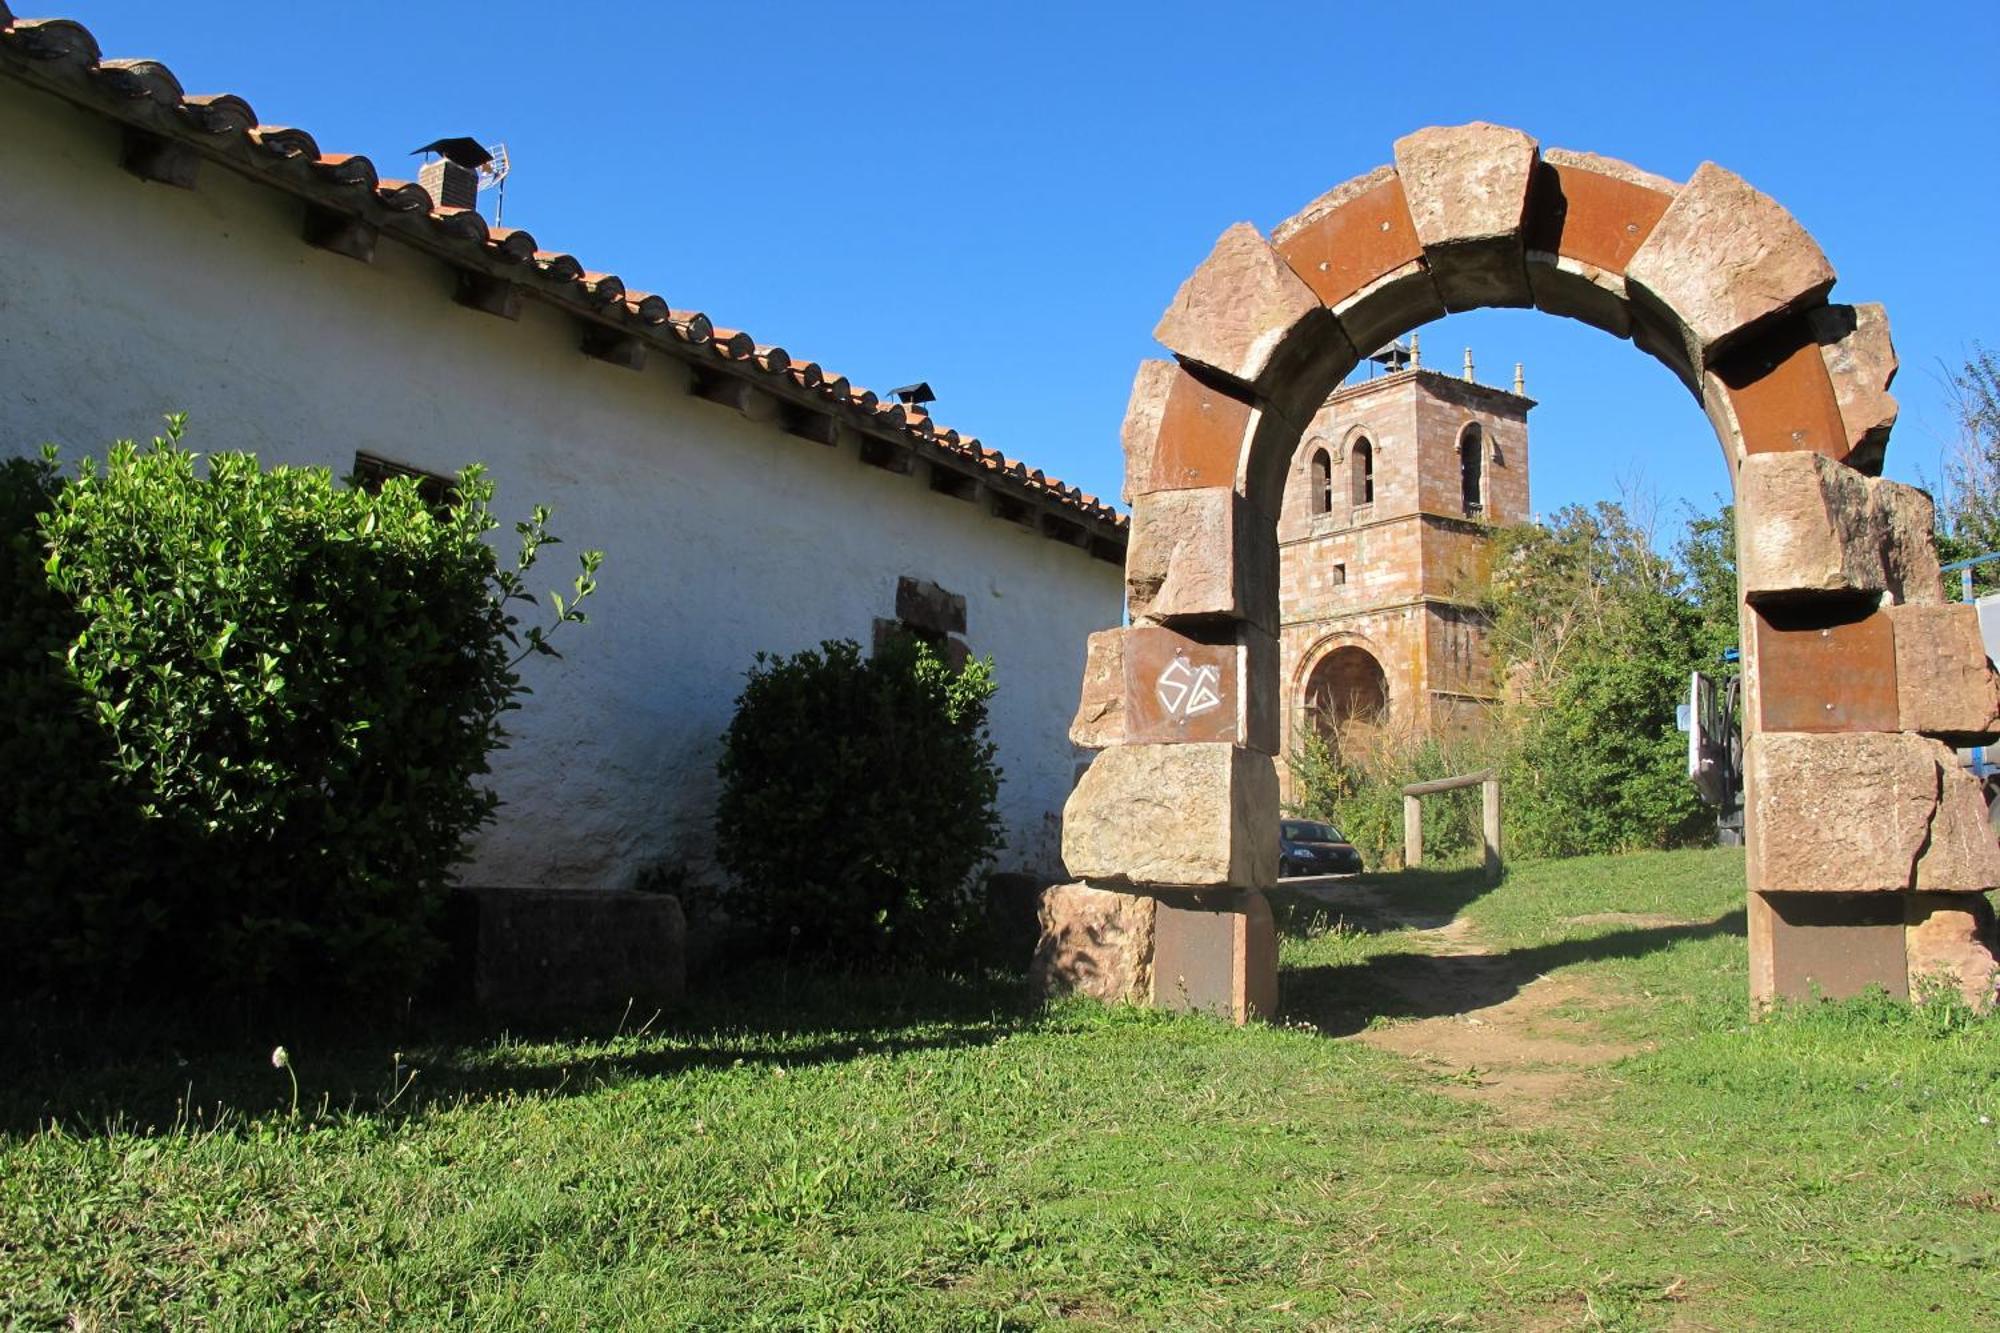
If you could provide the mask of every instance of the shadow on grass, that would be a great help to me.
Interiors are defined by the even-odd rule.
[[[0,1029],[0,1058],[10,1073],[0,1084],[0,1135],[21,1136],[55,1124],[72,1134],[159,1133],[183,1123],[204,1127],[288,1115],[293,1104],[290,1077],[272,1064],[273,1047],[285,1044],[298,1077],[300,1114],[411,1116],[438,1106],[530,1095],[570,1097],[623,1081],[745,1065],[796,1068],[847,1061],[856,1057],[982,1045],[1032,1022],[1038,1011],[1019,976],[858,975],[808,974],[757,965],[690,987],[700,997],[668,1014],[637,1011],[570,1015],[562,1021],[504,1025],[458,1014],[392,1028],[343,1028],[335,1022],[259,1024],[240,1015],[134,1013],[84,1024],[57,1016],[9,1014]]]
[[[1746,914],[1738,909],[1706,922],[1619,930],[1595,936],[1489,954],[1446,955],[1383,953],[1353,965],[1291,967],[1281,974],[1282,1018],[1307,1021],[1328,1036],[1345,1036],[1364,1029],[1376,1018],[1425,1018],[1461,1014],[1506,1002],[1533,980],[1553,970],[1576,963],[1637,958],[1685,941],[1745,935]]]
[[[1499,887],[1478,867],[1454,869],[1413,869],[1384,874],[1365,874],[1286,880],[1267,893],[1280,933],[1299,934],[1337,920],[1350,929],[1370,934],[1442,928],[1456,918],[1466,907]]]

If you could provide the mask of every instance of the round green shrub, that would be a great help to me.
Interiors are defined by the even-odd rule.
[[[943,959],[961,942],[974,919],[973,872],[1002,845],[995,803],[1001,776],[985,726],[994,683],[990,663],[976,660],[955,672],[925,644],[899,637],[866,660],[852,641],[833,641],[784,659],[758,655],[723,741],[717,818],[718,856],[735,883],[727,909],[773,947],[830,960]]]
[[[476,783],[523,688],[515,668],[525,652],[551,651],[541,627],[518,634],[510,608],[547,532],[545,510],[520,525],[522,561],[506,570],[489,543],[491,486],[476,468],[464,474],[450,503],[433,507],[406,478],[372,492],[340,484],[326,469],[261,468],[252,455],[216,454],[200,468],[174,425],[147,449],[124,441],[65,480],[52,460],[8,463],[0,482],[0,799],[12,852],[0,865],[0,924],[7,984],[93,993],[289,995],[326,1002],[402,1000],[441,952],[435,925],[450,873],[474,830],[493,816],[496,797]],[[574,595],[589,594],[598,556],[588,553]],[[572,602],[557,605],[557,622],[582,619]]]

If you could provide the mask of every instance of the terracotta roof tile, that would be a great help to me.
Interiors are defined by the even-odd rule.
[[[740,331],[715,328],[706,313],[672,309],[661,296],[628,289],[617,275],[587,270],[572,254],[540,249],[533,235],[518,228],[490,227],[476,210],[438,207],[422,185],[381,176],[367,156],[323,152],[310,132],[261,122],[247,101],[233,94],[187,94],[169,67],[148,59],[105,59],[92,33],[74,20],[19,18],[0,0],[0,70],[155,134],[182,137],[203,153],[259,175],[273,186],[391,230],[472,271],[510,270],[506,278],[593,319],[618,318],[654,337],[665,335],[692,347],[707,346],[736,373],[765,378],[794,397],[804,391],[833,410],[857,413],[863,431],[902,437],[914,448],[944,450],[1031,492],[1039,490],[1087,518],[1121,531],[1128,523],[1114,508],[936,422],[923,408],[882,402],[873,392]]]

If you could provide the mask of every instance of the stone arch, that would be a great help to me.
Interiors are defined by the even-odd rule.
[[[1123,432],[1133,518],[1126,579],[1133,635],[1163,633],[1229,655],[1216,712],[1244,720],[1225,741],[1214,727],[1188,727],[1167,744],[1111,733],[1066,807],[1064,846],[1070,872],[1096,886],[1156,897],[1160,912],[1207,912],[1200,948],[1228,979],[1165,989],[1155,956],[1156,999],[1248,1015],[1276,1006],[1275,947],[1262,891],[1275,879],[1277,710],[1275,515],[1305,421],[1363,354],[1448,313],[1488,306],[1532,307],[1592,324],[1661,361],[1701,404],[1724,450],[1737,500],[1744,667],[1752,996],[1851,993],[1870,983],[1907,995],[1913,975],[1950,967],[1971,997],[1990,996],[1997,964],[1984,937],[2000,860],[1973,782],[1949,744],[2000,733],[2000,682],[1986,663],[1972,609],[1944,604],[1926,495],[1878,476],[1897,406],[1888,391],[1896,364],[1882,307],[1828,304],[1835,273],[1815,242],[1779,204],[1712,162],[1681,184],[1605,157],[1548,149],[1518,130],[1478,123],[1420,130],[1395,142],[1393,162],[1340,185],[1264,236],[1247,222],[1230,227],[1176,294],[1154,333],[1176,358],[1142,365]],[[1094,636],[1086,713],[1103,654]],[[1161,824],[1162,792],[1184,813]]]
[[[1321,655],[1307,675],[1303,695],[1307,724],[1329,733],[1350,722],[1377,724],[1386,718],[1390,705],[1388,677],[1379,659],[1367,649],[1351,643],[1340,645]]]

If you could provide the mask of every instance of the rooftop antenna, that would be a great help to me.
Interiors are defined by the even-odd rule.
[[[494,227],[502,225],[504,213],[504,183],[510,171],[510,161],[507,146],[503,143],[496,143],[486,148],[490,160],[476,169],[479,179],[478,189],[482,192],[492,188],[496,192]]]

